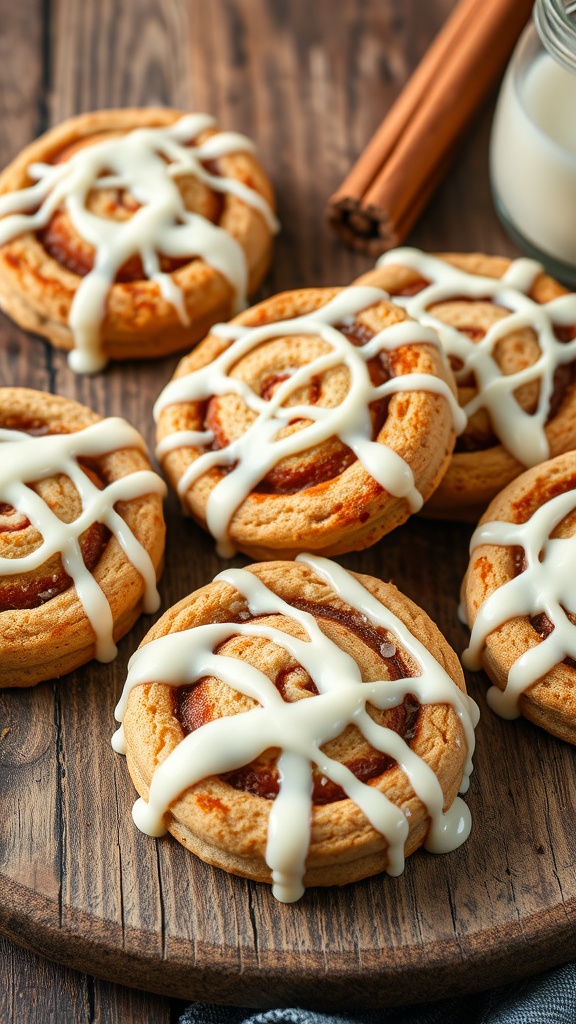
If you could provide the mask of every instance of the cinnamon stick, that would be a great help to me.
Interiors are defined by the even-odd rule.
[[[345,241],[355,249],[376,255],[400,243],[409,231],[443,177],[453,157],[462,134],[505,67],[519,34],[529,18],[533,0],[460,0],[417,68],[346,179],[328,202],[327,219]]]

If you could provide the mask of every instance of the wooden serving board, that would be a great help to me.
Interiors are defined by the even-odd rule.
[[[143,988],[178,996],[248,1005],[296,1003],[357,1007],[426,998],[500,982],[572,956],[576,938],[575,772],[573,750],[523,722],[503,724],[484,707],[469,798],[475,829],[465,846],[451,855],[414,854],[401,878],[382,876],[338,890],[309,890],[301,902],[285,907],[274,900],[268,887],[231,877],[200,862],[170,838],[154,841],[135,830],[130,813],[135,794],[122,759],[110,749],[114,706],[122,686],[126,660],[145,629],[144,621],[121,645],[121,655],[112,666],[92,664],[59,682],[0,694],[3,838],[0,856],[0,928],[11,938],[68,965]],[[391,579],[432,614],[457,651],[463,648],[467,634],[456,618],[458,583],[464,570],[469,529],[414,520],[367,552],[341,559],[347,567]],[[167,605],[210,578],[221,568],[204,536],[172,506],[168,508],[169,548],[162,596]],[[470,679],[471,691],[482,704],[482,679]]]
[[[231,877],[200,862],[169,837],[156,842],[135,830],[130,813],[135,794],[123,760],[112,752],[113,710],[124,681],[127,660],[151,624],[143,619],[121,644],[119,658],[110,665],[91,664],[68,677],[27,691],[0,690],[0,931],[4,936],[61,964],[149,991],[215,1002],[267,1006],[284,1003],[356,1008],[414,1001],[485,987],[567,959],[576,953],[576,807],[574,750],[523,722],[503,723],[486,710],[483,677],[469,677],[470,690],[483,708],[469,801],[474,821],[472,836],[460,850],[445,856],[415,853],[401,878],[379,877],[338,890],[310,890],[299,903],[285,907],[274,900],[268,887]],[[277,189],[283,229],[266,293],[296,286],[346,283],[369,268],[369,261],[348,252],[328,236],[322,220],[326,202],[453,4],[450,0],[436,0],[405,16],[394,2],[340,3],[338,24],[332,3],[303,0],[210,0],[152,0],[130,5],[66,4],[0,0],[8,42],[0,68],[4,112],[0,124],[0,156],[4,164],[42,128],[84,108],[162,102],[185,109],[210,110],[224,125],[253,135]],[[63,355],[0,318],[0,383],[36,387],[76,398],[105,415],[124,415],[153,443],[152,404],[177,360],[115,366],[94,378],[73,376]],[[470,527],[414,519],[368,551],[340,559],[346,567],[389,579],[430,613],[459,653],[468,639],[457,617],[458,590],[466,565]],[[486,172],[488,113],[465,148],[459,162],[410,241],[425,248],[514,253],[492,214]],[[222,569],[209,538],[181,516],[174,497],[167,502],[168,549],[161,589],[164,609]]]

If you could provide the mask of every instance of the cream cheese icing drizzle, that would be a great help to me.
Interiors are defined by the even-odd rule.
[[[576,659],[576,627],[567,616],[569,612],[576,613],[576,602],[574,592],[574,566],[576,562],[576,537],[552,538],[551,534],[559,523],[576,508],[576,491],[571,490],[554,497],[540,507],[527,522],[520,524],[497,521],[488,522],[478,527],[471,539],[471,555],[479,545],[520,546],[525,552],[526,569],[489,595],[479,609],[471,631],[470,645],[462,655],[463,665],[476,672],[482,668],[481,657],[487,637],[492,631],[516,616],[532,616],[544,613],[553,625],[553,629],[548,636],[523,653],[511,666],[504,692],[492,685],[487,694],[488,705],[503,718],[512,719],[519,716],[519,698],[527,688],[568,657]]]
[[[149,493],[166,494],[165,483],[152,471],[137,471],[111,482],[100,490],[85,473],[78,461],[82,457],[97,457],[125,447],[145,450],[143,441],[137,431],[121,418],[108,418],[69,434],[33,436],[11,429],[0,429],[0,499],[24,515],[42,536],[42,543],[32,552],[22,557],[10,558],[0,557],[0,574],[13,575],[37,568],[55,554],[60,554],[64,568],[73,581],[79,599],[95,633],[97,661],[108,662],[116,656],[111,609],[103,592],[91,573],[85,567],[79,541],[81,534],[96,522],[105,524],[142,577],[144,584],[144,610],[149,613],[157,610],[160,600],[156,585],[155,569],[149,555],[113,506],[119,501],[133,499]],[[55,474],[65,474],[76,487],[82,503],[82,512],[72,523],[64,523],[26,482],[35,482]]]
[[[449,703],[460,718],[468,753],[460,792],[466,792],[471,766],[478,709],[402,622],[339,565],[324,558],[301,554],[297,559],[306,563],[349,605],[371,622],[392,632],[420,666],[421,674],[392,681],[363,682],[356,662],[323,633],[313,615],[288,604],[251,573],[241,569],[226,569],[215,578],[229,584],[245,597],[252,616],[285,615],[298,622],[307,634],[306,641],[267,626],[265,622],[223,623],[195,627],[155,639],[138,650],[130,660],[127,680],[115,713],[118,722],[123,720],[130,691],[138,684],[159,681],[174,686],[188,686],[205,676],[214,676],[257,701],[258,706],[241,714],[208,722],[186,736],[155,770],[150,786],[148,803],[139,798],[132,813],[139,830],[156,837],[165,834],[164,817],[172,803],[188,788],[206,777],[237,769],[272,747],[279,747],[279,791],[270,812],[265,859],[272,873],[274,895],[282,902],[293,902],[302,895],[305,863],[310,840],[312,809],[312,768],[315,764],[325,776],[341,787],[388,842],[388,874],[397,875],[403,870],[408,819],[379,789],[359,781],[347,767],[326,756],[320,748],[353,722],[372,746],[396,759],[431,818],[425,846],[433,852],[447,852],[458,847],[468,836],[471,825],[469,810],[459,797],[444,814],[442,789],[434,772],[397,733],[374,722],[365,709],[369,703],[381,709],[395,707],[410,693],[421,703]],[[318,692],[313,698],[285,703],[275,684],[263,673],[242,660],[213,653],[231,635],[262,636],[285,648],[312,677]],[[112,738],[115,751],[126,752],[122,725]]]
[[[403,321],[384,328],[361,347],[354,346],[335,325],[351,321],[363,310],[388,297],[380,289],[351,286],[314,312],[290,319],[253,328],[233,324],[217,325],[211,332],[231,341],[231,345],[209,364],[185,376],[172,380],[161,393],[154,409],[155,418],[171,403],[205,401],[214,395],[237,394],[256,417],[243,434],[223,448],[202,453],[183,473],[177,488],[181,498],[197,479],[214,467],[232,467],[213,488],[208,499],[206,513],[207,527],[217,541],[218,554],[230,558],[235,552],[229,538],[229,527],[235,511],[257,485],[280,460],[336,436],[353,451],[364,468],[389,494],[407,499],[412,512],[420,509],[424,501],[416,487],[412,470],[402,457],[385,444],[373,440],[369,403],[398,392],[418,390],[439,393],[449,402],[456,430],[463,429],[465,419],[447,383],[431,374],[414,373],[397,376],[376,387],[371,381],[367,363],[381,352],[419,343],[439,345],[435,332],[412,321]],[[331,350],[312,359],[281,383],[270,400],[265,399],[229,372],[242,357],[281,332],[281,336],[319,335]],[[349,392],[337,407],[324,407],[312,404],[284,405],[290,394],[331,368],[344,364],[349,370]],[[180,446],[209,446],[214,439],[210,430],[176,432],[160,442],[156,451],[159,459]],[[311,421],[300,430],[282,438],[276,437],[283,426],[298,417]]]
[[[190,144],[197,136],[216,125],[212,117],[202,114],[185,115],[168,127],[142,128],[83,147],[65,161],[52,165],[36,163],[27,170],[35,185],[0,196],[0,246],[20,234],[45,228],[58,208],[65,207],[78,234],[95,248],[94,266],[81,281],[72,304],[69,321],[76,347],[69,355],[69,364],[77,372],[94,373],[107,363],[99,343],[107,295],[121,266],[132,256],[140,256],[146,276],[157,284],[165,300],[174,306],[183,324],[189,323],[182,292],[169,274],[161,272],[158,253],[171,257],[201,257],[230,281],[235,293],[235,312],[246,305],[247,271],[243,249],[229,233],[202,216],[188,211],[175,181],[178,177],[190,174],[216,191],[232,194],[260,212],[273,232],[278,230],[278,222],[264,197],[238,180],[209,173],[202,163],[236,152],[253,152],[252,141],[235,132],[220,132],[201,143]],[[112,187],[127,190],[140,205],[130,220],[116,221],[93,214],[86,205],[90,190]]]
[[[554,335],[554,327],[576,325],[576,294],[566,294],[543,304],[536,302],[527,294],[543,268],[538,262],[523,258],[514,261],[501,279],[467,273],[442,260],[412,248],[402,248],[388,252],[377,261],[377,266],[402,265],[413,269],[430,283],[414,296],[392,296],[394,302],[406,309],[410,316],[436,330],[447,355],[461,359],[463,366],[455,375],[458,380],[464,380],[473,372],[477,385],[477,395],[463,407],[468,418],[482,408],[487,410],[497,438],[521,464],[529,468],[549,458],[550,452],[545,429],[554,387],[554,374],[557,368],[576,359],[576,339],[563,343]],[[482,339],[475,343],[462,332],[447,324],[429,311],[433,304],[459,298],[490,300],[510,311],[509,315],[493,324]],[[536,333],[541,354],[534,364],[509,375],[503,375],[493,355],[495,344],[511,332],[529,327]],[[538,405],[534,413],[524,411],[514,396],[516,389],[531,381],[540,381]]]

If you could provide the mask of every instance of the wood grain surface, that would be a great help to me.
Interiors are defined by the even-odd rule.
[[[157,842],[137,832],[130,818],[134,792],[123,761],[110,750],[114,706],[122,687],[128,658],[151,624],[145,617],[121,644],[119,658],[110,665],[92,664],[62,680],[25,691],[0,691],[0,1021],[33,1023],[175,1022],[185,998],[253,1006],[308,1005],[356,1008],[410,1002],[486,987],[568,959],[576,953],[576,839],[574,751],[524,722],[503,723],[486,710],[483,677],[468,676],[470,689],[483,708],[470,797],[475,829],[465,846],[447,857],[416,853],[399,879],[383,876],[340,890],[310,890],[299,904],[286,907],[275,902],[268,888],[230,877],[198,861],[169,838]],[[215,114],[222,126],[250,133],[275,184],[283,230],[262,296],[293,286],[345,284],[371,265],[342,247],[324,228],[324,207],[452,6],[451,0],[315,0],[132,0],[0,0],[0,163],[4,164],[40,131],[73,113],[103,107],[158,103]],[[153,443],[152,404],[177,360],[115,365],[95,377],[75,377],[62,354],[0,317],[0,383],[31,386],[76,398],[103,414],[124,415]],[[431,614],[459,654],[468,639],[457,618],[458,589],[466,564],[470,528],[415,519],[365,552],[340,559],[348,567],[390,579]],[[465,138],[457,162],[408,241],[427,248],[516,253],[493,215],[486,173],[490,108]],[[209,539],[181,516],[173,497],[167,502],[168,554],[161,590],[164,609],[222,569]]]

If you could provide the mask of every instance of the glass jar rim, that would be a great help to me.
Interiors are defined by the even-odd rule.
[[[576,0],[536,0],[534,7],[534,20],[538,34],[544,46],[552,56],[570,71],[576,72]]]

